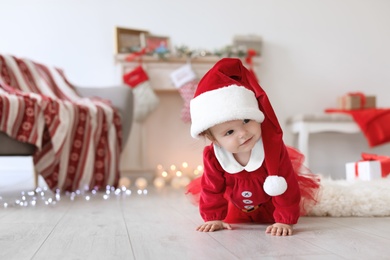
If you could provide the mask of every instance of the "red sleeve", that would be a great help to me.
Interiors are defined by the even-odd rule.
[[[277,175],[281,176],[285,178],[288,186],[286,191],[282,194],[278,196],[272,197],[273,203],[275,207],[274,216],[275,222],[289,224],[296,224],[299,218],[300,214],[300,201],[301,197],[298,182],[288,154],[286,148],[283,143],[283,146],[281,150],[280,159],[279,171]]]
[[[226,182],[225,184],[224,172],[217,160],[214,154],[213,146],[212,145],[205,147],[203,155],[204,171],[201,182],[201,191],[199,205],[200,213],[204,221],[221,220],[225,219],[227,214],[228,202],[224,197]]]

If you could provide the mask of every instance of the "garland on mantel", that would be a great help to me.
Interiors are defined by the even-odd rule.
[[[203,57],[208,56],[229,57],[235,57],[242,58],[246,57],[250,54],[252,56],[257,56],[261,54],[257,53],[256,52],[256,51],[252,49],[248,49],[244,47],[240,46],[231,46],[229,45],[224,47],[220,49],[218,49],[212,52],[212,51],[201,49],[191,49],[187,46],[186,45],[182,45],[175,48],[174,54],[179,57],[183,57],[183,56],[191,58],[192,57],[199,57],[197,56]]]
[[[206,57],[215,56],[220,58],[227,57],[236,57],[241,59],[245,58],[245,62],[250,65],[253,65],[253,57],[261,55],[253,49],[248,49],[238,46],[227,46],[221,49],[217,50],[213,52],[207,50],[197,49],[191,49],[183,44],[182,46],[176,47],[174,51],[172,52],[165,48],[163,49],[159,48],[152,52],[144,48],[137,52],[133,52],[126,56],[125,59],[127,61],[133,61],[145,55],[148,56],[150,55],[155,56],[159,59],[163,60],[167,60],[170,58],[182,58],[184,57],[190,60],[197,57]]]

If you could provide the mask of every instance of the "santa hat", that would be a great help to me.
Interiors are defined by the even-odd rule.
[[[217,124],[233,120],[242,119],[251,119],[261,123],[262,133],[265,155],[265,164],[269,175],[266,179],[263,187],[265,192],[271,196],[276,196],[284,193],[287,188],[286,180],[277,173],[285,169],[280,169],[280,165],[286,166],[286,164],[280,162],[282,149],[286,149],[282,140],[282,131],[275,114],[266,94],[259,84],[253,72],[248,70],[242,63],[240,59],[230,58],[224,58],[215,64],[204,76],[199,83],[193,99],[190,104],[191,122],[191,133],[192,137],[196,138],[204,131]]]
[[[203,80],[203,85],[197,88],[195,96],[190,103],[191,121],[192,119],[191,132],[192,137],[196,138],[201,133],[213,126],[217,124],[233,120],[250,119],[254,120],[260,123],[264,120],[264,115],[259,109],[256,97],[252,91],[240,85],[238,85],[233,82],[226,81],[227,86],[222,84],[217,90],[212,88],[216,86],[210,82],[205,83]],[[212,89],[207,89],[209,87]]]

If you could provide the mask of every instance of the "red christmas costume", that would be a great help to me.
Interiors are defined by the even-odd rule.
[[[309,173],[302,175],[301,171],[305,169],[302,165],[302,155],[296,151],[286,148],[282,139],[282,132],[276,116],[266,94],[252,73],[244,67],[239,59],[225,58],[218,62],[202,79],[199,83],[194,98],[191,102],[191,135],[195,138],[205,130],[217,124],[238,119],[251,119],[260,123],[262,137],[252,150],[251,158],[246,166],[242,166],[237,163],[232,155],[223,149],[212,144],[206,147],[203,154],[204,164],[204,173],[202,177],[193,181],[188,187],[188,192],[199,197],[199,205],[201,216],[205,221],[216,220],[224,220],[229,223],[240,222],[258,222],[262,223],[277,222],[288,224],[295,224],[306,206],[315,201],[315,194],[319,187],[319,177]]]

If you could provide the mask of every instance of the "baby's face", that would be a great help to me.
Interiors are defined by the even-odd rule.
[[[211,133],[215,139],[214,143],[217,145],[222,147],[226,150],[231,153],[236,153],[247,152],[251,151],[254,146],[261,136],[261,130],[260,123],[253,120],[247,119],[242,120],[234,120],[222,123],[214,126],[210,128]]]

